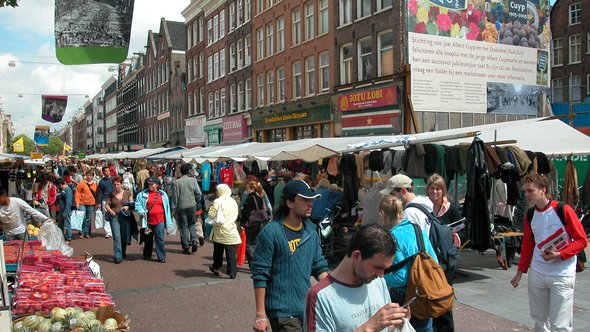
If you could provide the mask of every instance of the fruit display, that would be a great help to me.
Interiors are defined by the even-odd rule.
[[[105,332],[114,331],[121,332],[128,331],[129,319],[119,313],[114,311],[111,307],[103,307],[98,309],[88,310],[84,311],[82,308],[73,306],[65,308],[57,307],[52,310],[47,317],[36,314],[25,316],[18,319],[13,323],[13,332]]]
[[[27,234],[30,236],[38,237],[39,235],[40,229],[37,227],[31,224],[28,224],[27,227]]]

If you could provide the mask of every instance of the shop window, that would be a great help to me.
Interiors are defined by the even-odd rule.
[[[309,125],[305,126],[301,126],[295,127],[295,139],[297,140],[311,138],[317,138],[317,125]]]

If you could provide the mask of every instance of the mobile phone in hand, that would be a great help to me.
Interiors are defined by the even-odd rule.
[[[407,302],[402,306],[402,308],[406,308],[410,306],[411,304],[417,300],[417,297],[415,296],[413,297]]]

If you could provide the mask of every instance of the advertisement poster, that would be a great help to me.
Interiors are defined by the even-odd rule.
[[[548,92],[550,79],[549,68],[551,41],[549,0],[453,0],[408,0],[407,5],[408,21],[408,55],[412,73],[412,104],[416,111],[439,111],[481,113],[526,114],[536,115],[540,105],[541,95]]]
[[[55,10],[55,23],[56,57],[63,64],[69,65],[76,64],[109,63],[122,63],[127,56],[129,46],[134,5],[134,0],[121,1],[105,0],[83,1],[57,0]]]
[[[49,142],[49,138],[50,126],[36,126],[35,129],[34,136],[34,140],[37,145],[40,146],[48,145]]]
[[[67,96],[52,96],[42,95],[42,118],[46,121],[56,123],[61,121],[65,112],[67,104]]]

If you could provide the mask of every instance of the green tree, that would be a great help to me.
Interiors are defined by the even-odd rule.
[[[63,154],[64,143],[63,142],[59,137],[51,135],[50,137],[49,135],[49,141],[47,146],[44,146],[42,150],[44,154],[48,154],[52,156],[55,156]]]
[[[17,154],[29,156],[31,152],[36,152],[35,143],[33,140],[24,134],[20,134],[13,138],[12,141],[11,147],[18,140],[22,137],[24,138],[24,152],[18,152]]]
[[[18,7],[17,0],[0,0],[0,7],[10,6],[13,7]]]

